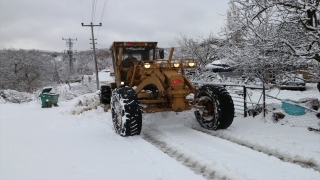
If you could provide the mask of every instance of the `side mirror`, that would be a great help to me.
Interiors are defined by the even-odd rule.
[[[164,59],[164,49],[159,49],[159,55],[160,59]]]

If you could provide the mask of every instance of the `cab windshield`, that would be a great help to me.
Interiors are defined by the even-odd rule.
[[[127,47],[123,49],[123,59],[121,60],[125,60],[129,55],[130,54],[139,61],[146,60],[155,60],[155,58],[154,47]]]

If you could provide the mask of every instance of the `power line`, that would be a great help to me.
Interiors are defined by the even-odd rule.
[[[105,0],[102,13],[100,21],[102,24],[103,16],[104,18],[105,9],[107,2],[107,0]]]
[[[101,24],[104,16],[104,15],[106,7],[106,5],[108,2],[109,1],[105,0],[102,13],[101,16],[100,22]],[[100,28],[99,26],[98,30],[97,37],[99,36]]]
[[[83,28],[82,31],[78,36],[77,34],[77,37],[81,37],[85,31]],[[81,25],[79,28],[82,27]]]
[[[78,46],[78,50],[79,49],[85,46],[86,45],[87,47],[90,43],[90,40],[86,40],[86,41],[82,43],[82,44]]]
[[[81,8],[82,21],[83,23],[83,15],[82,4],[81,0],[80,0]]]
[[[91,18],[92,24],[95,20],[95,16],[97,11],[97,0],[92,0],[92,11]],[[109,1],[105,0],[104,3],[101,15],[100,23],[101,23],[104,17],[104,15],[106,11],[106,9],[108,2]],[[85,46],[88,41],[86,41],[79,45],[78,48],[81,48]],[[101,28],[99,25],[99,28],[94,30],[97,35],[97,37],[99,36],[100,28]],[[81,0],[80,1],[81,5],[81,9],[82,19],[83,21],[82,2]],[[77,29],[76,33],[78,31]],[[81,34],[82,35],[83,31]]]
[[[94,8],[94,0],[92,0],[92,11],[91,18],[91,22],[93,22],[93,18]]]
[[[86,49],[90,49],[89,44],[90,46],[90,41],[92,40],[88,39],[85,40],[81,40],[80,43],[77,43],[81,45],[77,46],[77,49],[81,49],[85,47]],[[79,37],[82,37],[83,33],[86,32],[84,28],[80,35],[76,35]]]
[[[90,44],[89,41],[91,40],[86,40],[84,43],[83,40],[80,40],[82,38],[77,38],[80,39],[77,41],[80,41],[77,46],[77,49],[79,49],[83,47],[85,46],[83,45],[89,45]],[[82,26],[80,26],[73,34],[75,35],[78,37],[82,37],[83,33],[84,35],[85,29],[82,29],[82,32],[79,32],[78,31]],[[77,36],[76,34],[77,31],[78,33]]]
[[[93,20],[95,21],[96,10],[97,0],[95,0],[94,9],[94,19]]]
[[[95,0],[93,0],[92,3],[92,14],[91,21],[93,24],[95,20],[96,8],[97,1]]]
[[[80,25],[74,33],[71,33],[74,35],[81,27]]]

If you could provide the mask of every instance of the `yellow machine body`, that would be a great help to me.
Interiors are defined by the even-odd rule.
[[[157,48],[157,42],[115,42],[111,45],[110,49],[112,53],[114,71],[115,73],[115,82],[111,84],[111,89],[127,86],[132,87],[136,92],[139,100],[142,105],[142,110],[145,112],[152,112],[173,111],[178,112],[191,109],[189,102],[195,100],[192,98],[188,99],[187,96],[192,93],[196,95],[197,91],[193,85],[185,75],[185,69],[190,68],[197,68],[197,63],[192,59],[172,59],[174,48],[171,48],[168,58],[169,59],[163,60],[164,55],[164,51]],[[129,53],[132,53],[136,60],[125,60]]]

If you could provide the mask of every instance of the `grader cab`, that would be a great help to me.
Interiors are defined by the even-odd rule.
[[[197,68],[197,62],[192,59],[172,59],[174,48],[171,48],[168,59],[164,60],[164,49],[157,49],[157,42],[114,42],[110,48],[112,54],[115,77],[115,81],[105,88],[110,89],[105,92],[109,92],[111,108],[113,122],[116,132],[122,136],[128,136],[139,135],[141,131],[142,121],[142,112],[148,113],[157,112],[170,111],[179,112],[187,110],[195,109],[195,116],[202,127],[213,130],[220,129],[224,129],[230,126],[233,120],[234,114],[234,109],[233,102],[229,94],[224,88],[210,85],[202,86],[197,90],[185,75],[185,70],[189,68]],[[187,98],[191,94],[195,96]]]

